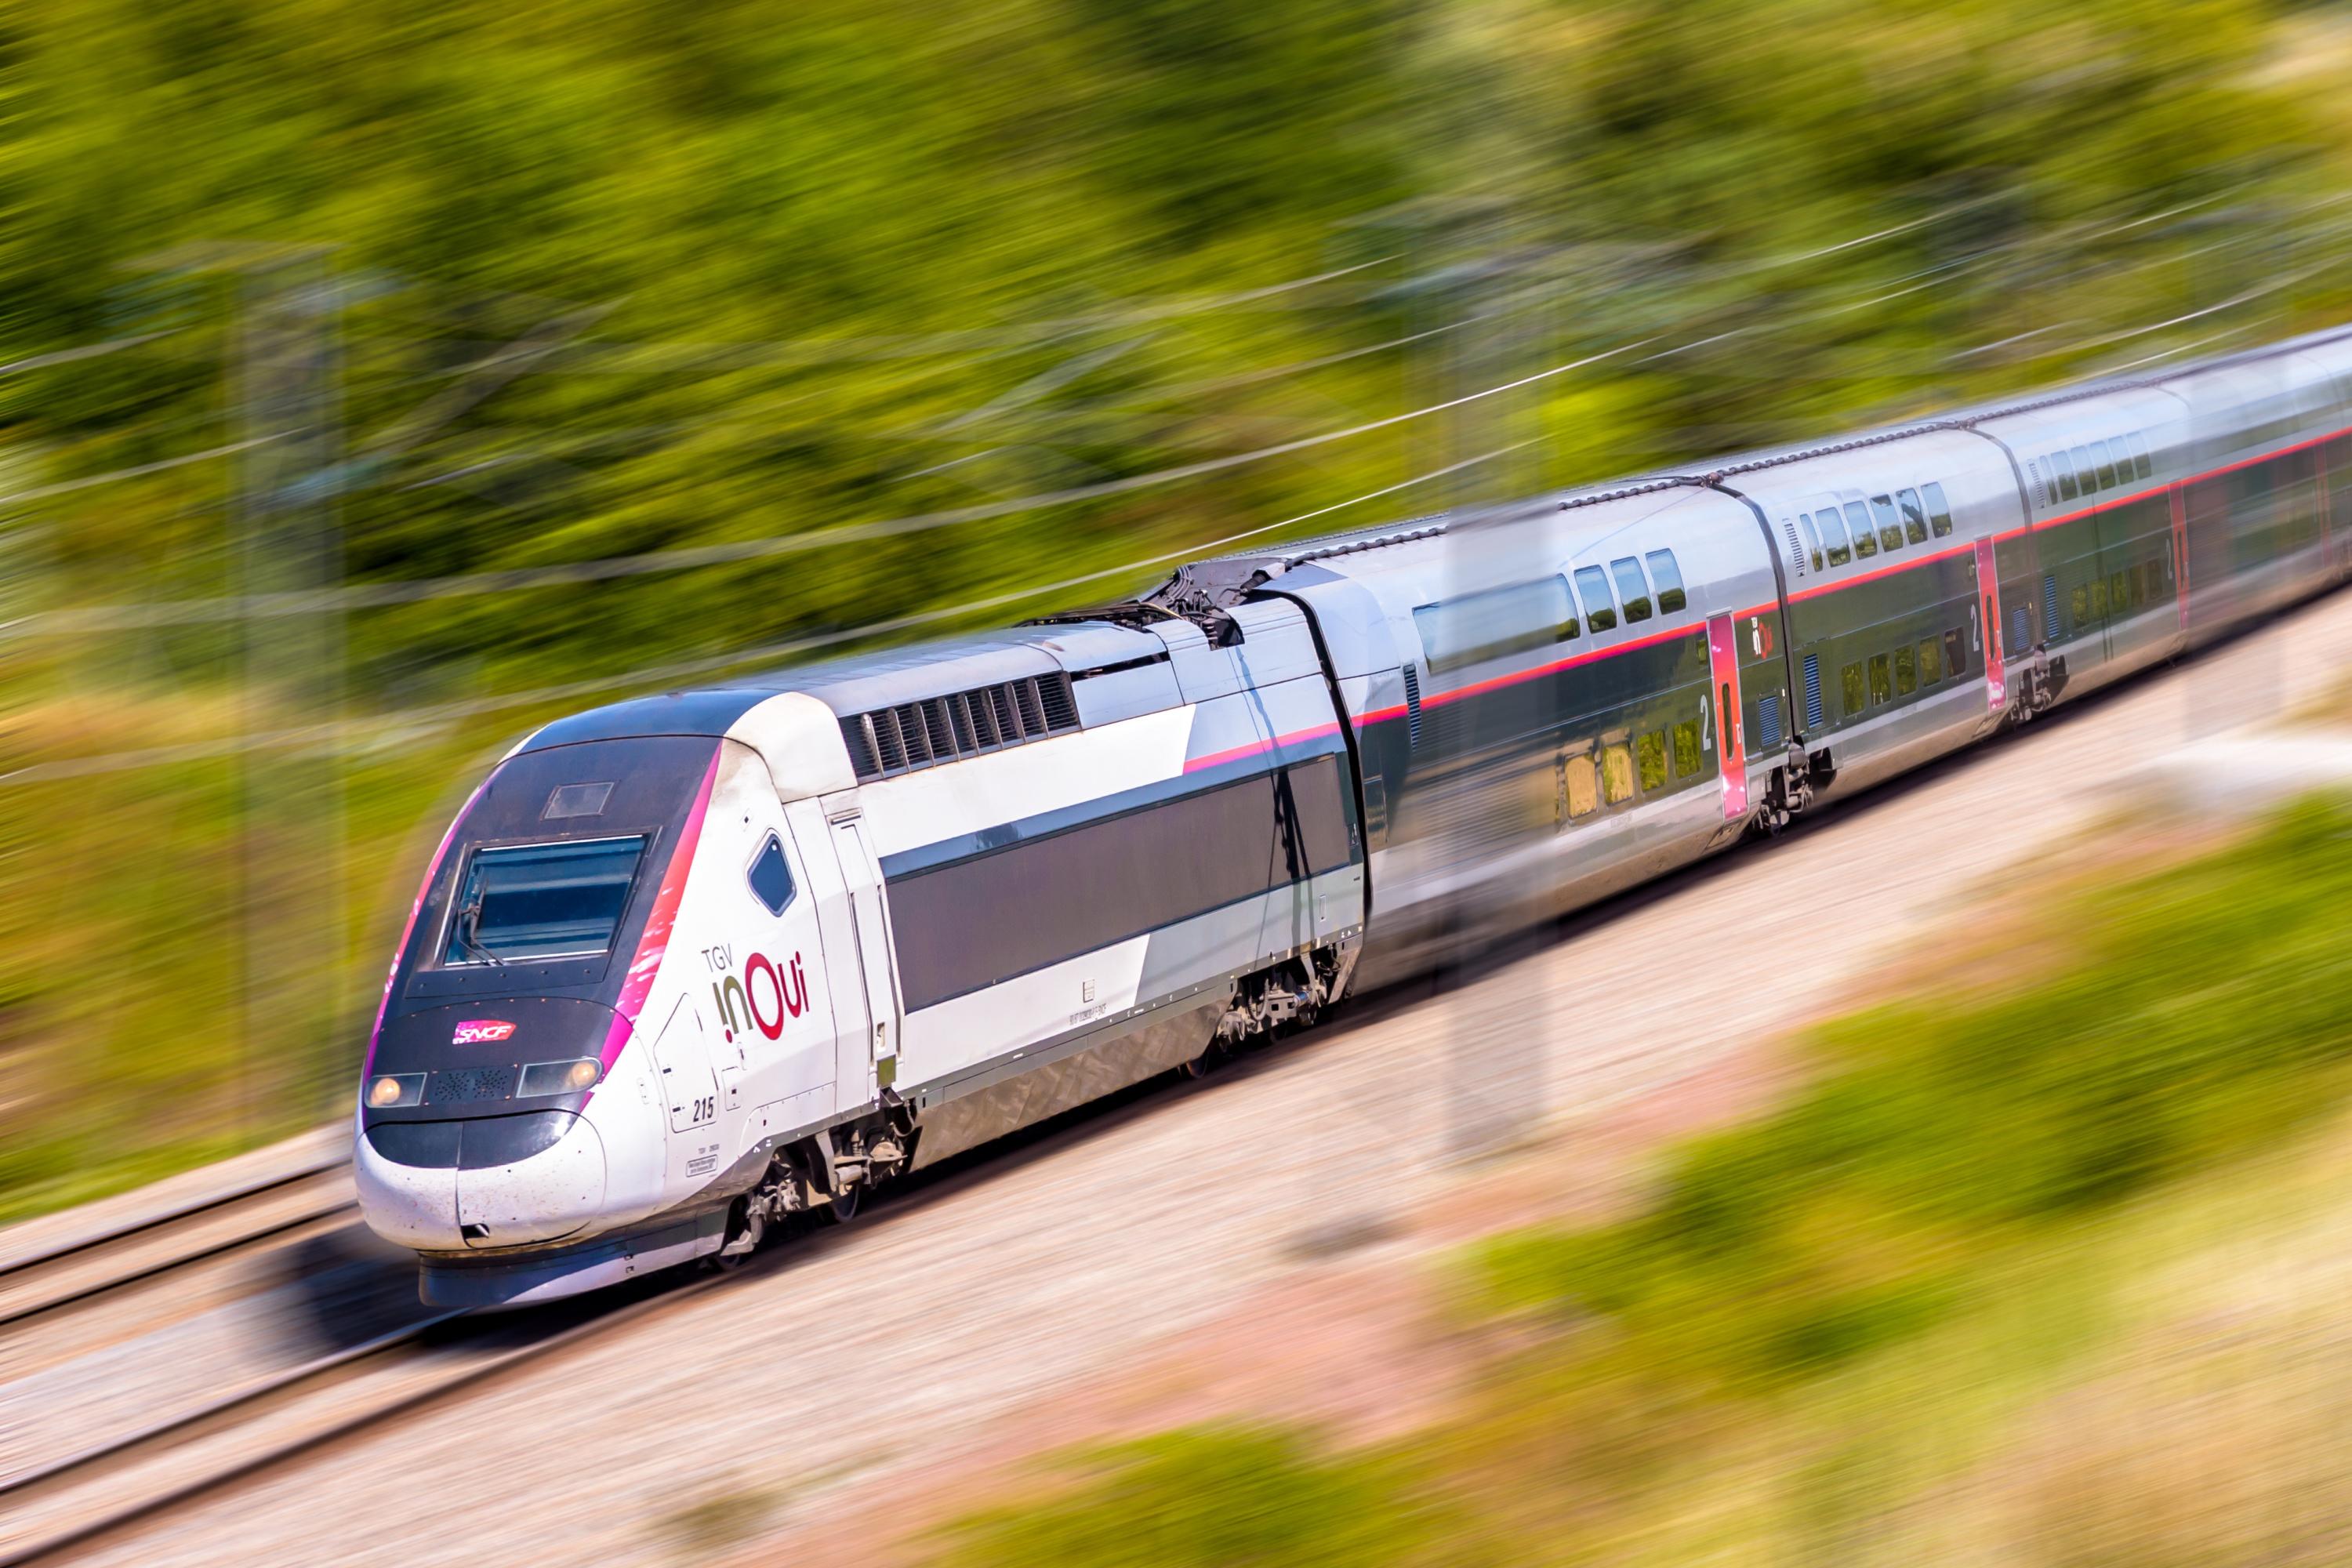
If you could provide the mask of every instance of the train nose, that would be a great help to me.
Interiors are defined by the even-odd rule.
[[[606,1161],[601,1139],[591,1121],[568,1110],[544,1110],[503,1116],[381,1123],[366,1130],[354,1151],[354,1177],[363,1214],[372,1229],[389,1240],[422,1252],[499,1247],[557,1240],[579,1231],[600,1213],[605,1194]]]

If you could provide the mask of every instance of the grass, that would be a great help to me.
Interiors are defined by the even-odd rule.
[[[1581,1230],[1543,1226],[1478,1245],[1462,1261],[1465,1290],[1476,1306],[1535,1338],[1500,1356],[1465,1415],[1374,1450],[1328,1453],[1304,1433],[1172,1433],[1123,1458],[1095,1455],[1062,1490],[967,1521],[949,1532],[937,1559],[959,1568],[1051,1559],[1071,1566],[1130,1563],[1121,1521],[1180,1520],[1230,1488],[1254,1515],[1333,1529],[1331,1497],[1342,1494],[1362,1562],[1915,1562],[1955,1559],[2089,1567],[2328,1560],[2311,1554],[2352,1526],[2352,1376],[2297,1377],[2288,1347],[2308,1354],[2308,1320],[2331,1327],[2341,1289],[2305,1288],[2305,1342],[2273,1317],[2275,1269],[2246,1270],[2242,1254],[2331,1260],[2352,1231],[2344,1108],[2352,1100],[2352,954],[2341,939],[2352,889],[2352,806],[2305,803],[2242,837],[2151,871],[2124,858],[2058,883],[2020,930],[2014,978],[1972,963],[1956,990],[1932,982],[1818,1029],[1808,1085],[1776,1110],[1674,1154],[1654,1203],[1621,1222]],[[1290,1536],[1154,1538],[1167,1563],[1319,1562]],[[2230,1417],[2205,1460],[2219,1489],[2199,1492],[2182,1448],[2219,1389],[2257,1391],[2221,1404]],[[1244,1478],[1203,1468],[1209,1456],[1258,1456]],[[2217,1309],[2198,1295],[2226,1278],[2245,1300]]]

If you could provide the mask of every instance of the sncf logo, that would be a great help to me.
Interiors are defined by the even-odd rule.
[[[787,1018],[798,1018],[809,1006],[808,988],[801,956],[797,952],[782,967],[755,951],[744,963],[741,978],[728,973],[713,983],[714,998],[729,1041],[749,1023],[771,1041],[780,1037]]]
[[[497,1020],[469,1020],[457,1023],[453,1032],[452,1043],[456,1045],[486,1044],[506,1041],[515,1034],[517,1026],[510,1022]]]

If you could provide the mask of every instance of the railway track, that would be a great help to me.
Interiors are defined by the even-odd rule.
[[[0,1568],[53,1561],[75,1549],[400,1416],[459,1391],[476,1389],[510,1368],[562,1352],[581,1342],[667,1310],[723,1281],[718,1276],[664,1282],[616,1305],[594,1300],[550,1323],[544,1317],[482,1319],[462,1311],[438,1311],[249,1382],[210,1399],[0,1479]]]
[[[191,1266],[215,1260],[356,1215],[343,1157],[321,1160],[88,1235],[73,1236],[0,1263],[0,1334],[12,1333],[32,1320],[51,1318]]]

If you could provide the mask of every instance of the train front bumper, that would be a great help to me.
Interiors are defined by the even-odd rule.
[[[423,1252],[502,1248],[562,1240],[582,1231],[602,1214],[605,1194],[606,1161],[602,1141],[591,1121],[568,1110],[543,1110],[494,1117],[377,1122],[363,1131],[353,1147],[353,1175],[362,1211],[371,1228],[389,1241]]]

